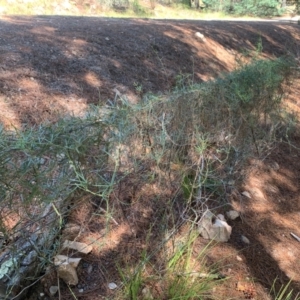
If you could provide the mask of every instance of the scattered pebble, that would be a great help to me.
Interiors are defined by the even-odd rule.
[[[236,259],[241,262],[242,261],[244,260],[239,256],[236,256]]]
[[[248,238],[243,235],[241,237],[242,242],[246,244],[250,244],[250,242]]]
[[[58,286],[51,286],[49,289],[49,291],[52,297],[53,296],[58,292]]]
[[[219,215],[218,213],[217,218],[222,221],[226,221],[224,215],[220,214]]]
[[[251,196],[249,192],[245,191],[241,193],[243,194],[241,195],[245,195],[244,196],[251,199]]]
[[[117,285],[113,282],[111,283],[109,283],[108,286],[109,289],[113,290],[117,288]]]
[[[231,211],[226,212],[226,217],[227,215],[228,219],[233,220],[238,219],[236,218],[240,217],[240,213],[239,212],[234,210],[229,210]]]
[[[38,162],[40,165],[44,165],[46,161],[44,158],[40,158]]]
[[[204,35],[199,32],[196,32],[195,35],[196,37],[201,39],[201,40],[205,42],[206,39],[205,39]]]
[[[89,274],[93,271],[93,266],[91,265],[89,265],[87,271],[88,275]]]
[[[79,289],[78,291],[79,293],[83,293],[84,291],[84,289]]]
[[[271,168],[276,171],[278,171],[280,168],[279,164],[277,162],[273,162],[271,165]]]
[[[144,287],[142,291],[142,293],[144,297],[145,298],[150,300],[154,299],[152,294],[151,293],[150,289],[148,287]]]

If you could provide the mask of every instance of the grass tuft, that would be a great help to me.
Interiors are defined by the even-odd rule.
[[[164,206],[164,211],[149,228],[149,234],[155,230],[160,231],[160,240],[156,241],[159,246],[155,253],[151,249],[149,235],[145,239],[146,247],[141,252],[140,260],[133,266],[118,266],[123,283],[120,299],[145,299],[153,294],[156,299],[205,299],[211,289],[214,277],[204,275],[206,249],[194,255],[196,237],[195,224],[212,199],[219,206],[226,205],[226,187],[230,179],[235,179],[238,170],[249,156],[266,154],[278,138],[288,138],[289,119],[281,102],[286,85],[290,84],[294,70],[294,61],[288,57],[269,61],[257,60],[215,80],[198,85],[180,86],[174,92],[164,96],[148,95],[138,104],[130,104],[125,97],[120,97],[115,103],[105,107],[91,107],[85,118],[68,118],[51,125],[44,125],[23,131],[8,132],[0,131],[0,201],[1,209],[0,228],[4,236],[13,236],[18,232],[25,237],[35,228],[42,229],[51,226],[44,222],[44,211],[48,204],[55,208],[54,216],[59,221],[51,231],[52,236],[58,235],[69,212],[69,197],[77,203],[82,194],[98,197],[105,206],[104,212],[114,221],[111,201],[119,186],[131,177],[141,186],[151,185],[155,190],[155,198],[150,200]],[[56,244],[43,247],[37,251],[40,267],[44,269],[60,246]],[[190,228],[181,240],[175,239],[183,224],[187,224]],[[7,220],[13,213],[16,224],[8,224]],[[161,265],[154,261],[153,256],[161,258]],[[172,240],[174,247],[166,246]],[[141,201],[142,194],[134,201]],[[168,195],[169,201],[162,202]],[[149,287],[156,285],[155,291]]]

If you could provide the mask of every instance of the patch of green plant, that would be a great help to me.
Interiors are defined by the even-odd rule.
[[[206,9],[214,11],[222,11],[229,14],[240,15],[268,16],[280,15],[283,11],[280,6],[277,0],[263,0],[259,1],[253,0],[245,0],[241,1],[237,0],[226,0],[222,1],[214,0],[203,0]]]
[[[139,0],[133,0],[132,4],[132,8],[134,12],[137,16],[147,16],[148,14],[147,10],[141,5],[140,6]]]
[[[30,205],[37,207],[53,203],[60,198],[64,199],[78,191],[101,197],[106,205],[106,215],[112,218],[111,211],[110,197],[117,183],[128,176],[138,176],[140,185],[149,184],[149,173],[155,186],[156,199],[172,190],[176,190],[170,202],[176,202],[182,209],[182,214],[188,214],[189,208],[198,209],[199,213],[208,199],[222,194],[222,182],[227,178],[234,175],[236,170],[249,156],[260,155],[274,143],[278,137],[284,136],[289,125],[281,101],[284,94],[284,89],[293,76],[295,62],[289,57],[273,60],[257,60],[215,80],[196,85],[184,86],[166,95],[147,95],[137,104],[132,104],[124,97],[120,97],[108,107],[91,107],[84,118],[65,118],[54,124],[46,124],[27,130],[11,132],[0,131],[0,204],[34,221],[37,215]],[[195,236],[191,235],[181,244],[177,244],[176,250],[164,260],[164,272],[158,272],[158,276],[165,282],[165,299],[203,299],[211,287],[211,277],[193,279],[189,274],[201,274],[197,264],[202,261],[203,253],[196,259],[192,255],[194,246]],[[144,273],[144,269],[153,253],[144,251],[136,267],[120,271],[124,284],[124,292],[127,299],[139,299],[143,283],[149,279]],[[38,255],[43,258],[43,264],[50,260],[52,254],[42,248]],[[176,230],[176,216],[172,214],[165,218],[174,222],[172,229],[163,224],[164,230]],[[61,223],[68,211],[64,206],[62,212],[57,210],[55,215]]]
[[[205,268],[204,259],[206,254],[207,248],[200,250],[196,256],[192,254],[195,253],[195,242],[198,235],[197,231],[191,230],[191,232],[182,243],[178,243],[172,255],[169,259],[167,265],[166,274],[164,279],[166,282],[166,299],[207,299],[209,296],[213,286],[216,285],[213,278],[218,278],[210,274],[205,272]]]
[[[296,297],[295,297],[293,293],[293,289],[290,288],[290,286],[291,282],[289,282],[285,285],[281,286],[279,290],[276,289],[276,280],[275,280],[271,288],[271,294],[274,295],[275,298],[273,299],[278,300],[299,300],[300,298],[298,294]]]

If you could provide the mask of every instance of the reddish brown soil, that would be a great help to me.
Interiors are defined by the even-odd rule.
[[[125,95],[132,101],[137,101],[144,92],[158,92],[171,90],[181,78],[189,77],[194,83],[213,78],[222,72],[232,71],[235,67],[237,55],[255,50],[261,38],[264,56],[273,57],[281,55],[290,50],[294,51],[299,37],[299,29],[296,24],[287,23],[192,21],[145,20],[81,17],[6,17],[1,19],[0,34],[1,41],[0,54],[1,69],[0,74],[0,121],[7,127],[13,125],[19,127],[26,123],[36,124],[49,119],[53,120],[60,114],[81,113],[87,104],[105,102],[115,97],[116,90]],[[194,35],[198,32],[203,33],[206,39],[205,43]]]
[[[0,122],[7,128],[35,125],[45,121],[55,122],[58,116],[72,114],[81,115],[89,104],[106,103],[120,93],[127,96],[130,101],[137,102],[145,92],[159,93],[172,90],[178,83],[202,82],[234,69],[241,54],[255,52],[260,38],[263,46],[262,57],[278,57],[289,52],[300,53],[300,29],[295,23],[259,22],[140,20],[76,17],[53,17],[5,17],[0,20]],[[217,245],[209,255],[210,262],[219,262],[221,272],[230,278],[214,293],[222,299],[245,299],[243,292],[236,290],[236,284],[249,278],[255,290],[255,299],[273,299],[267,294],[276,277],[278,277],[278,286],[292,280],[291,285],[296,292],[300,292],[300,243],[290,236],[291,231],[300,237],[300,208],[300,139],[294,138],[292,146],[285,143],[278,145],[267,159],[254,159],[249,162],[249,169],[243,186],[237,186],[232,197],[232,206],[242,212],[241,219],[231,222],[233,233],[229,243]],[[87,200],[71,216],[69,221],[81,229],[68,236],[81,241],[95,244],[92,254],[85,256],[79,268],[80,285],[72,290],[78,299],[117,299],[116,292],[109,290],[107,284],[111,282],[122,283],[116,266],[131,266],[138,260],[145,246],[145,239],[151,239],[153,249],[158,246],[155,241],[162,241],[160,219],[168,208],[166,204],[170,196],[170,190],[158,200],[154,187],[141,186],[133,180],[125,184],[125,194],[121,192],[114,198],[115,211],[114,220],[104,222],[101,214],[95,216],[92,212],[101,204],[98,199]],[[296,81],[288,99],[290,107],[297,113],[300,105],[298,80]],[[61,299],[74,299],[68,288],[61,283]],[[38,291],[48,293],[48,286],[57,282],[55,278],[44,283],[45,290]],[[247,246],[241,242],[241,235],[248,237],[251,243]],[[162,265],[158,257],[153,257],[152,265]],[[205,35],[205,41],[195,37],[196,31]],[[156,299],[163,299],[157,283]],[[252,195],[250,199],[240,194],[246,190]],[[199,247],[206,243],[199,238]],[[37,299],[39,295],[33,294],[31,299]],[[148,236],[151,227],[152,236]]]

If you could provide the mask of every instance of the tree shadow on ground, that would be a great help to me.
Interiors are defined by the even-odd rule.
[[[0,35],[1,39],[0,58],[1,62],[0,83],[1,106],[8,114],[1,116],[2,123],[7,126],[12,118],[18,126],[26,123],[37,124],[50,119],[55,119],[60,112],[80,114],[88,104],[106,103],[108,99],[113,100],[116,94],[126,95],[130,101],[137,102],[145,92],[157,93],[172,91],[177,85],[197,83],[214,78],[224,72],[232,71],[237,65],[236,58],[242,53],[256,51],[258,42],[262,40],[262,54],[266,57],[273,57],[285,54],[289,45],[295,45],[299,40],[298,28],[296,24],[244,22],[193,21],[120,19],[78,17],[41,16],[37,17],[2,17]],[[196,32],[204,33],[205,41],[195,36]]]
[[[286,54],[290,46],[299,43],[299,31],[297,25],[292,24],[272,23],[181,21],[121,20],[103,18],[53,17],[8,17],[1,20],[0,36],[1,40],[0,55],[1,62],[0,85],[2,112],[1,119],[4,125],[10,120],[5,120],[5,114],[9,113],[21,124],[38,124],[46,120],[54,121],[55,112],[72,113],[74,106],[78,106],[79,112],[86,107],[79,104],[102,104],[114,99],[115,94],[127,95],[130,101],[138,101],[144,92],[167,92],[175,88],[179,81],[186,80],[183,84],[198,83],[216,77],[221,73],[233,70],[236,66],[236,56],[245,51],[256,51],[260,37],[262,42],[262,54],[266,57],[275,57]],[[240,251],[241,245],[238,236],[246,231],[252,239],[251,244],[244,252],[248,266],[253,277],[259,280],[265,287],[270,288],[270,281],[264,277],[274,278],[270,274],[280,276],[281,283],[285,283],[288,279],[278,262],[274,260],[265,245],[257,236],[256,228],[249,227],[249,222],[234,226],[237,237],[232,239],[232,245]],[[135,242],[140,233],[144,240],[151,226],[146,213],[145,224],[135,223],[136,230],[129,224],[130,233],[126,232],[121,234],[115,247],[95,258],[101,261],[101,266],[116,260],[125,247],[128,252],[119,263],[126,265],[126,255],[131,255],[128,265],[132,265],[138,257],[138,253],[130,254],[130,240]],[[132,206],[132,198],[140,201],[139,197],[126,198],[123,194],[124,215],[130,216],[134,205],[141,205],[135,213],[143,215],[143,209],[147,206],[158,219],[167,208],[164,202],[150,197],[148,202],[135,202]],[[156,229],[158,236],[152,236],[153,247],[157,247],[156,242],[161,243],[165,231]],[[206,42],[194,36],[196,32],[204,33]],[[276,241],[280,238],[269,229],[268,236]],[[278,215],[283,213],[281,206],[276,205]],[[141,241],[140,248],[135,243],[136,251],[144,249]],[[297,281],[292,283],[295,290],[299,290]],[[289,172],[293,172],[295,167],[291,161]],[[114,263],[114,271],[110,269],[109,274],[117,274]],[[269,220],[270,224],[278,225],[273,220]],[[282,184],[283,194],[287,191]],[[255,222],[254,211],[251,221]],[[278,233],[284,228],[278,226]],[[295,175],[294,184],[298,184]],[[281,164],[285,165],[284,157]]]
[[[290,283],[288,291],[294,290],[294,299],[300,292],[300,285],[299,242],[292,237],[290,233],[300,235],[298,224],[300,220],[299,191],[299,179],[300,173],[299,156],[299,138],[295,138],[290,141],[291,145],[283,142],[272,152],[270,156],[263,160],[255,159],[249,164],[249,172],[242,189],[251,192],[251,199],[243,196],[234,197],[233,205],[242,211],[242,220],[238,221],[232,221],[233,233],[229,243],[243,255],[250,275],[255,282],[259,282],[262,286],[268,290],[274,285],[277,294],[282,287]],[[245,245],[241,238],[242,234],[250,239],[250,245]]]

